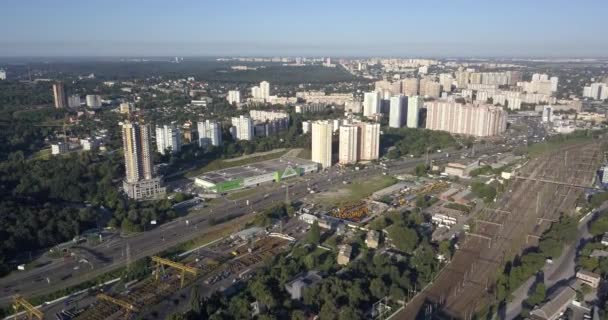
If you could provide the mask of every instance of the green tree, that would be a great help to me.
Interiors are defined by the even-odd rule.
[[[394,225],[388,228],[388,232],[391,239],[396,248],[406,253],[412,253],[418,244],[419,238],[417,232],[413,229],[401,224],[397,225]]]
[[[311,226],[308,232],[307,237],[307,242],[314,245],[318,245],[320,242],[321,237],[320,232],[320,228],[318,224],[318,221],[315,220],[313,224]]]

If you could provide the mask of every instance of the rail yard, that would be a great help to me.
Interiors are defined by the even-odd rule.
[[[577,201],[586,188],[591,190],[596,171],[604,156],[598,143],[587,143],[564,147],[531,160],[516,172],[503,195],[493,204],[475,212],[475,228],[465,235],[464,241],[448,266],[436,277],[435,281],[406,306],[400,315],[399,319],[414,319],[424,304],[429,302],[431,306],[423,311],[430,313],[438,311],[448,316],[465,319],[471,319],[481,307],[494,302],[495,292],[494,283],[504,264],[528,247],[535,246],[542,233],[563,214],[573,214]]]

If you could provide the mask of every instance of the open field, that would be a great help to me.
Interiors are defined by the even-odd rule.
[[[279,149],[268,152],[261,153],[256,153],[236,158],[220,160],[221,159],[215,160],[200,168],[191,171],[186,174],[187,177],[195,177],[204,173],[228,168],[246,165],[252,163],[275,159],[279,158],[289,151],[285,149]]]
[[[369,196],[376,191],[380,190],[396,183],[397,179],[391,176],[376,176],[376,177],[356,179],[349,184],[327,192],[313,196],[313,199],[323,206],[330,207],[334,207],[357,202]]]
[[[427,289],[410,302],[398,318],[413,320],[426,300],[435,303],[441,312],[451,317],[468,319],[483,307],[494,303],[495,290],[494,284],[505,263],[527,248],[534,246],[544,231],[563,214],[573,214],[577,198],[584,190],[583,186],[591,186],[597,169],[602,159],[598,143],[577,143],[539,154],[518,171],[496,203],[475,213],[475,231],[466,235],[452,261]]]

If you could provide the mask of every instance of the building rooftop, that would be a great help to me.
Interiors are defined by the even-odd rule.
[[[241,166],[229,168],[208,172],[198,176],[198,178],[216,184],[240,178],[246,178],[284,170],[289,166],[296,167],[316,164],[313,162],[308,160],[292,157],[282,157],[280,158],[271,160],[263,161]]]
[[[570,304],[570,303],[576,296],[576,291],[570,287],[566,287],[560,291],[546,303],[541,307],[534,310],[530,313],[532,319],[555,319],[557,314],[563,311],[564,307]]]

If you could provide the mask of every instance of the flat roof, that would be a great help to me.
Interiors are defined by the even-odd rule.
[[[196,178],[216,184],[233,180],[240,178],[247,178],[284,170],[289,166],[294,167],[299,167],[311,165],[316,165],[316,163],[309,160],[292,157],[279,157],[281,158],[258,162],[246,165],[228,168],[204,173]]]

